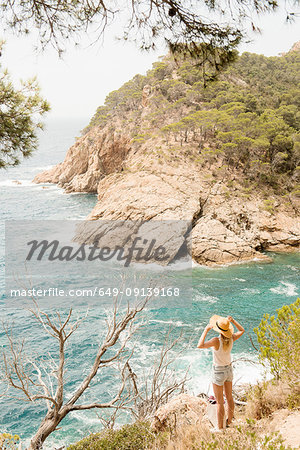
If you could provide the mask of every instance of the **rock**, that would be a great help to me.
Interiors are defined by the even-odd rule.
[[[151,86],[149,85],[145,85],[143,89],[142,96],[142,107],[145,108],[149,105],[149,100],[152,90]]]
[[[207,405],[206,401],[198,397],[186,394],[180,394],[158,409],[151,420],[151,429],[156,432],[168,429],[174,430],[177,427],[184,425],[197,425],[203,420]]]
[[[290,52],[300,52],[300,41],[296,41],[298,42],[295,42],[289,51]]]
[[[110,132],[107,128],[104,132],[94,127],[90,132],[80,138],[67,152],[64,162],[36,176],[33,181],[36,183],[56,183],[68,192],[97,192],[98,183],[104,176],[122,169],[122,164],[130,148],[128,138],[115,132]]]
[[[220,220],[209,218],[211,217],[203,217],[196,224],[192,231],[193,252],[193,256],[196,261],[201,264],[216,265],[221,261],[224,263],[228,263],[249,260],[256,258],[264,260],[270,260],[265,255],[258,252],[250,246],[247,240],[243,239],[222,224]]]

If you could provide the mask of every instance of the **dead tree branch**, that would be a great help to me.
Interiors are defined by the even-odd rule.
[[[68,399],[68,401],[64,401],[66,362],[66,346],[67,342],[82,323],[86,316],[72,321],[73,312],[71,307],[65,317],[58,311],[51,315],[47,312],[40,309],[36,300],[32,298],[33,306],[30,311],[36,321],[50,337],[57,341],[58,351],[58,363],[51,355],[39,361],[26,353],[24,340],[16,342],[10,329],[6,325],[4,329],[8,340],[8,348],[3,351],[2,367],[3,379],[7,385],[22,394],[22,399],[31,402],[43,400],[47,407],[47,412],[30,444],[29,450],[40,449],[48,436],[54,431],[65,416],[72,411],[79,411],[91,409],[104,409],[111,408],[116,411],[129,404],[131,392],[128,381],[130,376],[128,369],[133,350],[128,352],[127,345],[133,334],[139,328],[136,320],[149,301],[152,296],[146,296],[141,301],[137,300],[131,307],[128,302],[125,308],[121,309],[121,301],[117,296],[114,302],[111,317],[106,320],[106,331],[103,341],[99,346],[91,368],[80,384]],[[87,403],[80,403],[80,399],[90,386],[92,381],[99,371],[113,364],[119,364],[120,385],[113,397],[108,402],[94,401]]]

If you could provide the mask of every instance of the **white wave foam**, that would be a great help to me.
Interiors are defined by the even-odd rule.
[[[242,278],[235,277],[235,278],[232,279],[234,280],[244,282],[246,282],[246,280]]]
[[[194,298],[195,301],[210,303],[216,303],[219,299],[216,297],[204,294],[196,294]]]
[[[148,321],[151,323],[158,323],[169,324],[174,325],[178,327],[192,327],[194,326],[190,324],[186,324],[180,321],[176,321],[168,320],[167,321],[156,319],[152,319]]]
[[[72,196],[88,195],[95,195],[93,196],[97,197],[97,193],[85,192],[71,192],[67,195]]]
[[[181,259],[176,261],[169,265],[164,266],[155,262],[151,263],[140,263],[133,261],[131,263],[132,266],[138,270],[138,269],[161,272],[162,271],[180,271],[190,269],[192,268],[192,260],[190,259],[188,260],[184,258]]]
[[[43,183],[39,184],[35,183],[31,180],[14,178],[15,179],[9,179],[0,181],[0,186],[7,187],[21,188],[28,187],[37,189],[54,190],[60,191],[63,192],[63,190],[56,185],[52,183]]]
[[[290,297],[291,296],[295,296],[299,295],[296,289],[297,289],[295,284],[283,281],[280,281],[280,285],[277,287],[268,289],[272,292],[276,294],[283,295]]]
[[[45,166],[24,166],[20,169],[22,169],[27,172],[31,172],[44,171],[49,170],[55,166],[53,165],[49,165]]]
[[[36,170],[40,170],[42,171],[49,170],[55,166],[53,165],[49,165],[47,166],[42,166],[32,167],[31,169],[35,171]]]
[[[16,187],[33,186],[37,186],[36,184],[32,183],[32,181],[31,180],[17,179],[8,179],[10,180],[6,180],[0,181],[0,186]]]
[[[85,414],[80,413],[76,412],[70,412],[71,416],[77,420],[84,423],[85,424],[90,424],[90,425],[94,424],[98,425],[100,424],[99,419],[95,413],[95,417],[89,417]]]
[[[240,290],[251,294],[258,294],[261,292],[257,289],[251,288],[244,288]]]
[[[249,362],[249,353],[233,354],[233,372],[234,376],[233,383],[234,385],[249,384],[253,384],[265,378],[267,379],[271,376],[266,375],[263,367],[257,361],[253,356]],[[191,377],[187,385],[188,389],[192,394],[197,395],[200,393],[205,393],[208,395],[213,395],[213,389],[211,379],[211,362],[208,366],[206,358],[206,365],[203,358],[200,360],[193,355],[190,359],[191,367]]]

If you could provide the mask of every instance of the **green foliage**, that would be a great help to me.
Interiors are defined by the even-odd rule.
[[[298,376],[300,369],[300,297],[295,302],[289,305],[285,305],[279,309],[276,310],[277,316],[265,314],[258,327],[254,329],[259,345],[260,359],[263,364],[270,368],[272,374],[278,379],[284,376],[293,377]]]
[[[153,69],[147,74],[149,75],[155,79],[159,81],[161,81],[170,76],[172,72],[172,66],[165,61],[158,61],[160,62],[155,62],[153,65]]]
[[[146,140],[150,138],[151,138],[151,134],[149,133],[145,133],[141,134],[134,135],[134,137],[132,139],[133,144],[135,142],[142,143]]]
[[[274,204],[274,200],[270,199],[266,199],[265,201],[264,199],[264,209],[269,212],[273,215],[275,212]]]
[[[108,107],[106,106],[101,106],[97,108],[96,112],[92,118],[88,127],[85,128],[84,132],[90,131],[89,130],[89,129],[96,125],[99,126],[103,126],[106,124],[110,117],[110,112]]]
[[[277,433],[272,433],[262,436],[254,419],[246,419],[246,424],[241,425],[233,428],[220,434],[214,434],[204,430],[201,426],[195,427],[187,425],[179,428],[176,433],[167,432],[154,433],[150,431],[148,423],[142,423],[138,422],[131,425],[126,425],[118,430],[107,429],[101,433],[93,434],[75,444],[68,447],[68,450],[143,450],[175,448],[187,448],[197,450],[205,449],[232,450],[247,450],[257,448],[268,450],[288,450],[289,448],[284,445],[282,437]]]
[[[15,449],[17,444],[20,439],[18,435],[13,435],[9,433],[0,433],[0,448],[3,449],[9,450],[10,449]]]
[[[103,127],[116,112],[124,114],[131,110],[135,110],[141,104],[143,87],[146,85],[146,78],[143,76],[138,74],[131,80],[125,83],[120,89],[110,92],[106,97],[104,105],[98,107],[88,126],[82,132],[87,133],[92,127],[96,126]]]
[[[146,50],[155,49],[157,42],[166,41],[172,52],[186,52],[190,55],[200,57],[205,61],[209,58],[213,60],[216,72],[232,58],[233,50],[238,44],[244,35],[248,24],[252,24],[258,14],[264,11],[272,11],[277,9],[278,5],[275,1],[265,0],[235,0],[230,11],[230,21],[217,20],[224,15],[224,5],[220,2],[209,1],[204,2],[200,11],[197,4],[188,3],[178,0],[155,2],[144,2],[140,0],[133,0],[129,5],[125,5],[121,2],[115,2],[114,7],[99,0],[92,1],[84,0],[80,1],[76,0],[67,1],[55,0],[48,2],[44,0],[12,1],[1,1],[0,10],[0,17],[3,28],[12,30],[19,34],[27,35],[33,30],[37,31],[38,44],[43,48],[50,43],[61,53],[66,41],[73,40],[75,44],[79,44],[80,33],[93,30],[91,41],[95,42],[101,38],[107,27],[116,19],[123,24],[123,40],[132,39],[139,44],[140,48]]]
[[[216,79],[213,75],[213,64],[208,57],[205,61],[180,54],[175,57],[169,54],[153,65],[152,69],[144,76],[139,75],[116,91],[108,95],[104,106],[98,109],[90,125],[102,126],[116,114],[121,115],[127,123],[141,123],[140,128],[136,128],[134,135],[144,135],[143,124],[145,117],[150,125],[152,134],[159,134],[171,148],[179,142],[182,154],[186,153],[184,147],[194,148],[193,160],[201,164],[212,163],[218,158],[223,166],[228,168],[227,172],[238,170],[243,178],[263,189],[273,189],[276,193],[291,192],[295,191],[295,184],[299,182],[300,148],[300,115],[298,111],[300,104],[300,90],[298,84],[298,75],[300,68],[300,52],[294,51],[280,57],[268,57],[247,53],[238,57],[222,74],[222,78]],[[149,105],[146,116],[141,105],[144,85],[150,85]],[[203,75],[203,70],[208,74],[212,70],[210,83]],[[140,145],[144,140],[140,137],[134,141]]]
[[[37,148],[38,141],[37,136],[37,130],[43,127],[40,121],[42,115],[50,109],[49,104],[41,98],[39,87],[35,78],[21,83],[21,87],[18,89],[13,86],[8,72],[0,66],[0,169],[10,166],[15,166],[19,164],[22,157],[27,158],[32,154],[33,150]],[[0,52],[2,47],[0,43]]]
[[[153,443],[156,437],[150,430],[148,422],[137,422],[130,425],[125,425],[117,430],[107,429],[100,433],[90,435],[77,443],[68,447],[68,450],[83,450],[87,449],[92,450],[139,450],[148,449],[151,443]]]

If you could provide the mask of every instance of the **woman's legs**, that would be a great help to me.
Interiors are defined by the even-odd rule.
[[[224,382],[224,389],[228,407],[228,422],[226,423],[230,424],[232,420],[234,413],[234,403],[232,395],[232,381],[228,381]]]
[[[215,397],[217,402],[217,414],[218,424],[218,428],[221,429],[223,428],[224,420],[224,416],[225,412],[224,405],[223,390],[223,386],[215,385],[217,384],[212,383]]]

